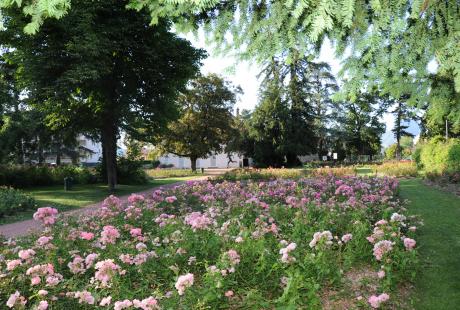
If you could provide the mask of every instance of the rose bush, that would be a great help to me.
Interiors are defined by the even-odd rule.
[[[398,285],[413,276],[417,259],[416,230],[396,195],[398,183],[395,178],[325,177],[313,179],[231,182],[191,182],[165,191],[157,190],[149,197],[133,195],[126,205],[113,195],[106,199],[102,208],[93,214],[75,218],[60,218],[52,209],[42,209],[33,217],[48,224],[42,234],[19,240],[4,241],[0,257],[0,308],[29,309],[273,309],[321,309],[325,290],[342,285],[346,272],[363,265],[371,266],[378,282],[372,291],[350,292],[362,307],[383,307],[394,303]]]

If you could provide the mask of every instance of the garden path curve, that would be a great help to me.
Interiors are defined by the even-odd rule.
[[[27,220],[4,225],[0,225],[0,235],[1,235],[7,238],[14,238],[24,236],[30,233],[38,232],[43,229],[42,225],[38,222],[32,219],[31,220]],[[88,214],[98,209],[102,206],[102,201],[97,203],[93,204],[74,210],[68,211],[61,213],[67,216],[71,215]],[[136,194],[147,195],[151,194],[155,190],[172,188],[179,185],[186,183],[188,181],[181,181],[179,182],[153,187],[147,190],[138,193]],[[214,170],[208,170],[206,171],[208,175],[194,179],[191,181],[207,180],[214,177],[222,174],[229,170],[225,169],[216,169]],[[119,198],[125,203],[130,195],[125,195],[120,197]]]

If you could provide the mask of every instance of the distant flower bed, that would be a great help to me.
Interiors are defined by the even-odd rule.
[[[314,176],[326,176],[330,175],[339,176],[356,175],[356,171],[355,167],[351,166],[347,166],[345,167],[334,167],[330,168],[330,167],[317,168],[312,170],[311,173]]]
[[[78,219],[61,219],[54,208],[40,208],[33,217],[48,227],[41,235],[18,241],[5,241],[0,254],[0,308],[60,309],[321,309],[336,288],[344,289],[348,306],[368,308],[393,307],[398,304],[398,286],[413,277],[417,260],[417,246],[414,236],[416,228],[404,214],[404,208],[395,196],[398,185],[396,179],[327,176],[315,179],[233,182],[191,182],[166,191],[156,190],[150,198],[132,194],[127,205],[111,195],[96,215]],[[346,278],[364,265],[370,270],[362,282],[370,285],[348,286]]]
[[[223,175],[218,179],[230,181],[251,180],[260,180],[283,179],[297,179],[307,175],[307,169],[298,169],[276,168],[265,168],[261,169],[250,168],[246,169],[236,169],[228,172]]]
[[[414,162],[408,161],[392,161],[388,162],[384,162],[383,164],[379,165],[372,166],[374,172],[378,174],[383,175],[398,177],[414,177],[418,175],[417,167]]]
[[[161,178],[182,177],[190,176],[194,176],[198,174],[201,174],[201,171],[197,172],[194,172],[190,169],[171,169],[155,168],[157,169],[152,169],[146,170],[147,175],[152,178],[156,179]]]
[[[4,187],[0,186],[0,218],[7,216],[12,215],[18,212],[28,210],[34,209],[37,207],[36,202],[33,198],[23,193],[22,191],[13,189],[14,188]]]

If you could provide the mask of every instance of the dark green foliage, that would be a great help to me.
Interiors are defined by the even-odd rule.
[[[12,188],[0,186],[0,218],[6,216],[13,215],[14,213],[26,210],[33,209],[37,207],[37,205],[34,199],[18,190]]]
[[[87,184],[96,183],[97,178],[94,172],[87,168],[72,166],[60,166],[56,167],[40,166],[10,165],[2,165],[0,168],[0,185],[5,185],[17,188],[24,188],[37,186],[62,185],[65,177],[72,177],[74,184]]]
[[[117,160],[117,169],[118,183],[125,185],[137,185],[146,184],[150,181],[144,169],[144,164],[142,161],[134,160],[123,157],[119,157]],[[105,169],[105,165],[101,163],[96,166],[97,175],[99,181],[107,182],[107,174]]]
[[[200,61],[204,56],[204,52],[193,48],[189,42],[169,32],[170,24],[162,19],[155,27],[150,27],[150,16],[146,11],[138,12],[126,9],[127,1],[109,0],[99,1],[75,0],[67,14],[59,20],[49,19],[44,22],[40,32],[33,36],[25,35],[23,29],[27,22],[22,18],[20,9],[13,8],[3,11],[6,31],[0,32],[0,39],[3,45],[12,48],[5,56],[19,67],[18,74],[22,87],[28,91],[29,100],[46,113],[48,125],[54,128],[74,127],[99,139],[102,144],[109,186],[112,190],[116,183],[116,141],[121,129],[138,140],[150,138],[163,129],[169,121],[177,117],[177,106],[175,100],[180,90],[184,89],[186,82],[197,73]]]

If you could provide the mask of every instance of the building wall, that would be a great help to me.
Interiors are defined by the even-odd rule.
[[[232,154],[232,158],[233,162],[230,163],[226,153],[220,153],[213,156],[206,158],[201,158],[197,160],[197,168],[237,168],[243,165],[243,158],[237,154]],[[181,157],[171,154],[167,154],[159,158],[160,163],[165,165],[172,164],[174,165],[174,168],[185,169],[191,169],[191,162],[189,158]]]

